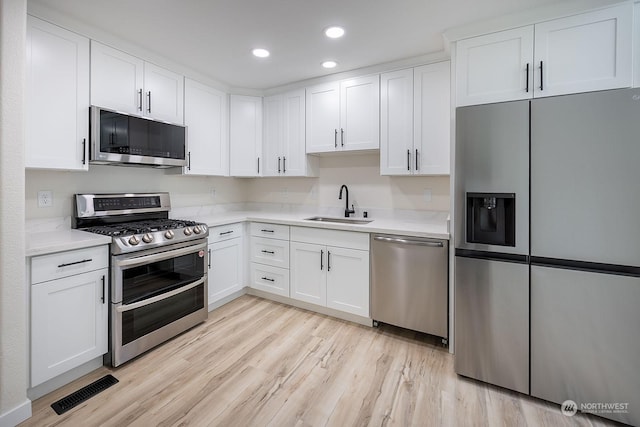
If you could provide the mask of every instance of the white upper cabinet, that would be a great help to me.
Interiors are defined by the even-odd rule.
[[[632,28],[633,18],[632,5],[628,3],[613,7],[579,15],[541,23],[535,26],[535,56],[534,63],[536,68],[534,90],[536,97],[611,89],[631,86],[632,66]]]
[[[488,103],[626,87],[632,86],[632,30],[633,12],[631,3],[624,3],[616,6],[540,23],[533,26],[524,27],[459,41],[456,46],[456,89],[458,106]]]
[[[450,62],[446,61],[414,68],[381,74],[380,145],[381,175],[449,175],[450,127]]]
[[[351,151],[375,149],[379,149],[379,104],[380,84],[378,75],[374,75],[319,85],[307,89],[306,106],[306,153],[319,153],[339,151]]]
[[[228,105],[228,95],[218,90],[189,79],[185,79],[184,121],[187,128],[188,164],[183,170],[184,174],[197,175],[229,176],[229,160]]]
[[[184,103],[184,80],[183,76],[142,60],[126,53],[99,43],[92,40],[91,45],[91,103],[98,106],[135,115],[142,116],[173,123],[183,124]]]
[[[456,45],[456,88],[458,106],[489,103],[530,98],[532,94],[533,52],[533,40],[534,32],[533,25],[459,41]]]
[[[340,124],[340,87],[338,82],[319,85],[306,89],[306,153],[315,153],[332,152],[336,150],[338,146],[338,135]]]
[[[264,166],[261,162],[262,152],[262,98],[253,96],[230,95],[230,175],[240,177],[252,177],[261,176],[262,170]]]
[[[415,175],[448,175],[450,171],[450,142],[451,118],[450,60],[414,68],[414,157],[413,162]]]
[[[89,90],[89,39],[28,15],[27,19],[26,64],[26,130],[25,163],[27,168],[39,168],[73,170],[88,170]]]
[[[264,176],[313,176],[316,172],[317,159],[307,157],[305,147],[305,90],[297,90],[288,93],[266,97],[263,101],[264,115]]]

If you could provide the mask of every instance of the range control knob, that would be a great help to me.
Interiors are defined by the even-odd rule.
[[[190,227],[186,227],[183,231],[186,236],[190,236],[192,233],[192,229]]]
[[[196,225],[193,229],[193,232],[196,234],[200,234],[202,232],[202,228],[200,226]]]
[[[143,235],[142,240],[143,242],[148,243],[152,242],[153,240],[153,235],[147,233]]]
[[[134,245],[134,246],[139,244],[140,243],[140,239],[138,237],[134,235],[128,240],[129,244]]]
[[[171,230],[167,230],[164,234],[165,238],[170,239],[172,239],[174,236],[174,232]]]

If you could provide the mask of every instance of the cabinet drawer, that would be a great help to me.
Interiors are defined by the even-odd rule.
[[[276,267],[289,268],[289,241],[256,237],[251,237],[251,261],[254,262],[270,265]]]
[[[252,222],[250,225],[251,234],[252,236],[272,238],[274,239],[289,240],[289,226],[285,225],[281,225],[273,224]]]
[[[208,242],[209,244],[217,242],[222,241],[228,240],[233,238],[242,237],[243,233],[243,223],[236,223],[223,226],[218,226],[209,228],[209,233]]]
[[[269,266],[256,263],[251,263],[251,278],[250,287],[252,288],[279,295],[289,297],[289,271],[288,269]]]
[[[291,241],[303,242],[330,246],[364,250],[369,251],[369,234],[361,232],[342,231],[338,230],[303,227],[291,227]]]
[[[31,261],[31,283],[35,284],[108,267],[109,263],[109,254],[107,245],[100,246],[33,257]]]

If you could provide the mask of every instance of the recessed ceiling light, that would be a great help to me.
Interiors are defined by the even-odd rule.
[[[337,65],[338,64],[334,61],[326,61],[321,64],[324,68],[335,68]]]
[[[337,26],[333,26],[328,28],[325,30],[325,35],[330,38],[339,38],[343,36],[345,32],[345,30],[341,27]]]
[[[252,50],[252,52],[254,56],[261,58],[265,58],[269,56],[270,54],[271,53],[267,50],[262,48],[257,48]]]

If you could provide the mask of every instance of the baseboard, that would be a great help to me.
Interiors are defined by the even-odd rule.
[[[215,301],[208,304],[208,310],[209,312],[226,304],[234,300],[247,293],[247,288],[245,287],[240,290],[233,293],[220,299]]]
[[[34,387],[27,390],[27,395],[30,399],[35,400],[93,371],[103,366],[103,357],[100,356],[75,368]]]
[[[31,400],[27,399],[23,403],[9,411],[0,415],[0,427],[14,427],[24,421],[28,419],[32,416],[32,411]]]
[[[373,324],[373,320],[369,318],[364,317],[317,305],[282,296],[277,295],[251,288],[246,288],[248,294],[271,300],[299,308],[311,311],[348,321],[371,327]]]

